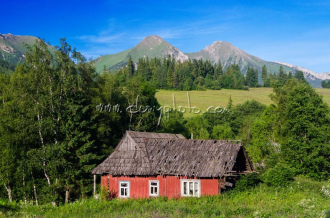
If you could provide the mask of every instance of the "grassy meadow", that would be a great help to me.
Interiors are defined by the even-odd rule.
[[[272,102],[269,96],[274,90],[271,88],[250,88],[250,90],[232,90],[228,89],[218,90],[194,91],[189,91],[189,95],[190,103],[191,107],[195,106],[202,110],[200,113],[196,113],[190,112],[187,109],[184,114],[185,117],[190,117],[196,114],[201,114],[207,110],[207,108],[211,106],[216,107],[226,107],[230,96],[233,101],[233,105],[241,104],[247,100],[255,100],[261,103],[268,105],[272,103]],[[166,106],[173,108],[173,98],[175,108],[188,106],[188,100],[187,91],[160,90],[158,90],[156,94],[158,101],[163,107]],[[322,95],[325,102],[330,106],[330,89],[316,88],[316,92]]]
[[[101,217],[323,217],[325,218],[330,217],[330,181],[317,182],[301,177],[296,177],[294,181],[288,186],[283,188],[277,187],[269,187],[264,184],[260,184],[257,186],[244,191],[231,190],[217,196],[206,196],[199,198],[190,198],[168,199],[163,197],[144,199],[116,199],[109,201],[90,199],[81,200],[57,207],[50,205],[35,206],[30,204],[17,203],[9,204],[0,201],[0,217]]]

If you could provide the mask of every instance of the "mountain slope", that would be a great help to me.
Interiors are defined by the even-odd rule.
[[[313,87],[321,87],[320,83],[321,85],[322,80],[330,80],[330,73],[325,72],[323,73],[316,73],[308,69],[293,65],[287,63],[277,62],[276,63],[287,66],[297,71],[299,71],[298,70],[303,72],[306,79]]]
[[[10,63],[16,64],[22,62],[24,59],[24,55],[27,50],[23,43],[26,43],[30,45],[34,44],[37,39],[36,37],[32,36],[25,36],[13,35],[9,33],[10,34],[0,34],[0,59],[1,59]]]
[[[242,73],[245,73],[248,67],[249,66],[258,70],[259,74],[259,83],[261,83],[261,70],[263,65],[265,65],[269,72],[275,73],[279,72],[280,67],[283,67],[284,71],[288,72],[290,71],[294,73],[299,70],[303,72],[306,79],[313,87],[321,87],[322,80],[326,79],[330,79],[330,73],[318,74],[310,70],[300,67],[284,63],[266,61],[249,54],[242,50],[227,42],[221,41],[217,41],[198,52],[192,53],[183,53],[178,49],[168,43],[158,36],[155,35],[147,37],[136,46],[128,50],[115,54],[102,56],[97,59],[95,64],[97,72],[101,72],[104,66],[108,69],[112,70],[126,65],[129,57],[131,55],[133,61],[137,63],[139,58],[144,57],[155,58],[153,57],[163,58],[170,55],[177,60],[184,61],[190,59],[202,59],[211,61],[213,64],[221,62],[223,67],[227,67],[233,64],[239,64]]]
[[[290,71],[294,73],[297,71],[302,71],[307,81],[314,87],[321,87],[322,80],[330,80],[330,73],[326,73],[320,74],[314,72],[308,69],[286,63],[265,61],[257,57],[251,55],[238,48],[227,42],[217,41],[211,45],[200,51],[195,53],[186,53],[190,59],[198,59],[209,60],[213,63],[221,62],[222,66],[225,67],[229,66],[233,64],[238,64],[242,72],[245,73],[248,66],[255,68],[259,71],[259,84],[261,81],[261,69],[264,64],[270,72],[278,72],[281,65],[283,67],[284,71],[288,72]]]
[[[115,54],[102,56],[96,59],[95,66],[97,72],[102,72],[104,65],[108,69],[112,70],[125,65],[128,61],[129,56],[131,56],[134,62],[138,62],[138,59],[142,57],[155,58],[153,57],[162,58],[170,55],[177,60],[183,61],[188,60],[188,56],[158,36],[154,35],[147,37],[134,47],[128,50]]]
[[[274,72],[278,72],[280,67],[282,64],[274,62],[269,62],[261,59],[255,56],[251,55],[227,42],[221,41],[216,41],[211,45],[200,51],[195,53],[185,53],[191,59],[198,59],[209,60],[213,63],[221,62],[223,67],[227,67],[233,64],[238,64],[240,67],[243,74],[247,70],[248,66],[255,68],[259,71],[261,71],[262,66],[266,64],[268,71]],[[289,66],[283,65],[284,70],[289,71],[292,69]]]
[[[147,57],[151,58],[155,57],[159,58],[163,58],[169,55],[173,56],[177,60],[184,61],[190,59],[198,59],[209,60],[213,63],[217,63],[220,61],[224,68],[233,64],[238,64],[244,74],[248,66],[256,68],[260,72],[263,65],[266,65],[268,70],[272,72],[278,72],[281,65],[282,65],[285,71],[292,71],[291,67],[274,62],[268,62],[249,54],[227,42],[219,41],[214,42],[213,44],[198,52],[194,53],[183,53],[179,50],[158,36],[155,35],[147,37],[136,46],[128,50],[115,54],[102,56],[96,59],[95,65],[97,72],[102,72],[105,65],[107,69],[113,70],[124,66],[128,61],[129,56],[131,55],[133,61],[138,63],[138,59],[142,57]]]
[[[23,62],[25,59],[25,54],[27,50],[25,43],[31,46],[35,44],[36,40],[40,40],[36,37],[32,36],[25,36],[15,35],[8,33],[10,34],[0,34],[0,60],[10,63],[16,66],[19,63]],[[57,49],[53,46],[49,45],[48,46],[49,51],[53,53]]]

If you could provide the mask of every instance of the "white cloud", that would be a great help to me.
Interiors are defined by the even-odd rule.
[[[91,43],[102,44],[111,44],[117,41],[117,39],[121,38],[124,34],[125,33],[118,33],[120,34],[110,35],[86,35],[78,37],[77,38],[85,42]]]

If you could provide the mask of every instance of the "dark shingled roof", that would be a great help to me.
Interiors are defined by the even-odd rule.
[[[228,172],[232,172],[234,168],[239,151],[244,150],[244,156],[246,153],[240,141],[220,140],[202,140],[186,139],[181,135],[161,133],[152,133],[127,131],[115,150],[111,155],[92,171],[93,174],[130,175],[142,176],[155,175],[176,175],[185,176],[208,177],[222,177]]]

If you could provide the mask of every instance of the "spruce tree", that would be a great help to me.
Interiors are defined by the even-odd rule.
[[[132,58],[130,55],[127,63],[127,73],[128,77],[132,77],[133,76],[135,71],[134,62],[133,63]]]
[[[257,87],[258,83],[258,74],[257,70],[249,67],[248,68],[246,72],[246,81],[248,86],[251,87]]]
[[[279,69],[278,78],[279,83],[281,86],[284,85],[285,81],[286,83],[287,77],[286,73],[285,73],[282,64]]]
[[[307,82],[304,76],[304,73],[301,71],[296,71],[294,77],[295,78],[298,80],[302,81],[303,82]]]
[[[262,77],[261,75],[262,78],[263,86],[266,87],[265,85],[267,78],[268,75],[267,68],[265,65],[263,65],[262,70]]]

